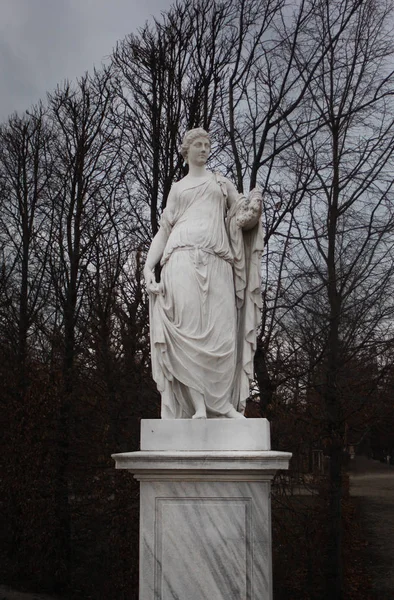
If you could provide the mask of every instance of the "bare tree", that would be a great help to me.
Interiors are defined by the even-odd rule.
[[[45,276],[51,242],[52,228],[50,217],[46,214],[47,194],[52,170],[49,148],[50,133],[45,123],[44,108],[40,104],[24,117],[12,116],[7,123],[0,128],[0,180],[1,190],[0,231],[3,251],[4,301],[7,312],[2,315],[3,319],[7,319],[9,331],[9,341],[15,352],[17,358],[18,380],[23,395],[28,384],[26,364],[28,355],[28,342],[33,324],[37,324],[37,317],[46,301],[48,292],[48,282]]]
[[[307,202],[303,202],[295,216],[291,239],[293,244],[293,259],[298,268],[288,297],[298,297],[293,317],[314,324],[320,367],[313,386],[323,402],[322,427],[326,447],[330,457],[330,499],[328,519],[329,533],[326,598],[343,598],[342,541],[342,465],[346,425],[353,411],[362,409],[363,402],[360,397],[358,405],[345,403],[346,371],[356,359],[364,362],[373,347],[375,370],[379,370],[380,358],[393,341],[391,296],[394,282],[393,257],[392,179],[391,174],[394,144],[394,127],[392,98],[394,90],[394,75],[387,66],[394,50],[392,38],[387,33],[390,3],[318,2],[313,13],[315,35],[309,30],[307,36],[328,45],[324,57],[311,76],[310,65],[304,60],[299,65],[302,78],[307,83],[306,102],[313,121],[319,123],[319,128],[305,138],[299,138],[296,145],[297,164],[306,163],[313,176],[306,190]],[[379,378],[373,377],[375,389]],[[310,327],[307,336],[311,337]]]
[[[109,73],[104,71],[80,79],[75,89],[68,84],[49,96],[49,116],[52,128],[56,135],[52,148],[54,162],[54,183],[51,188],[51,196],[56,234],[52,247],[50,266],[55,294],[54,299],[63,337],[63,393],[58,423],[58,492],[57,497],[60,519],[60,541],[66,570],[64,574],[64,585],[67,585],[67,568],[70,562],[70,518],[68,494],[68,473],[70,458],[70,423],[75,405],[77,377],[76,363],[83,339],[86,335],[90,312],[86,291],[87,275],[94,256],[96,241],[108,225],[111,218],[111,205],[115,201],[113,191],[121,174],[116,161],[119,139],[108,118],[109,110],[113,97]]]
[[[40,315],[49,293],[49,284],[46,271],[51,243],[51,219],[46,214],[47,190],[51,175],[51,164],[48,148],[50,134],[45,122],[45,111],[40,104],[21,118],[14,114],[0,129],[0,238],[1,260],[0,303],[1,350],[7,374],[2,377],[1,421],[3,429],[21,451],[13,457],[13,472],[20,483],[28,488],[31,483],[29,479],[30,472],[26,467],[26,457],[23,446],[30,430],[37,436],[39,423],[30,424],[31,403],[31,389],[34,385],[31,367],[37,359],[37,339],[40,323]],[[24,552],[24,522],[19,516],[26,513],[25,500],[14,485],[8,485],[3,491],[13,509],[7,513],[11,527],[11,538],[9,542],[10,555],[16,558],[19,552]],[[4,473],[10,473],[9,459],[4,458]]]

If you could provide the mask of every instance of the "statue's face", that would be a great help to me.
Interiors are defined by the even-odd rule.
[[[208,159],[210,151],[210,144],[209,140],[205,137],[199,137],[194,140],[191,144],[188,150],[188,156],[187,154],[188,163],[197,166],[201,166],[205,165]]]

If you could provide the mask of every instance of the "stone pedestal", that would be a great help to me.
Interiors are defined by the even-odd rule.
[[[141,427],[141,451],[113,455],[117,468],[130,470],[140,482],[140,600],[272,600],[271,534],[270,495],[271,480],[278,469],[287,469],[291,453],[270,451],[269,424],[265,419],[232,420],[228,419],[202,420],[144,420]]]

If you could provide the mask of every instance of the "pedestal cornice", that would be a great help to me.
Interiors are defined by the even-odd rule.
[[[196,451],[140,451],[123,453],[112,455],[118,469],[125,469],[131,471],[138,480],[166,480],[170,479],[185,480],[199,480],[199,479],[239,481],[262,480],[272,479],[277,469],[288,469],[291,453],[272,451],[222,451],[218,452]]]

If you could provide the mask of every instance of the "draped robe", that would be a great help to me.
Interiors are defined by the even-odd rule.
[[[178,197],[163,212],[160,226],[165,228],[168,238],[162,258],[161,282],[163,294],[150,296],[150,323],[152,370],[154,379],[162,397],[162,418],[191,418],[195,411],[192,395],[202,393],[209,418],[224,416],[232,406],[242,413],[249,393],[249,382],[253,375],[253,359],[256,341],[256,329],[260,316],[260,262],[263,242],[260,218],[258,224],[249,231],[242,231],[236,224],[237,209],[246,200],[242,195],[230,208],[228,203],[227,180],[220,175],[210,174],[204,181],[185,184],[184,179],[173,185],[171,193]]]

